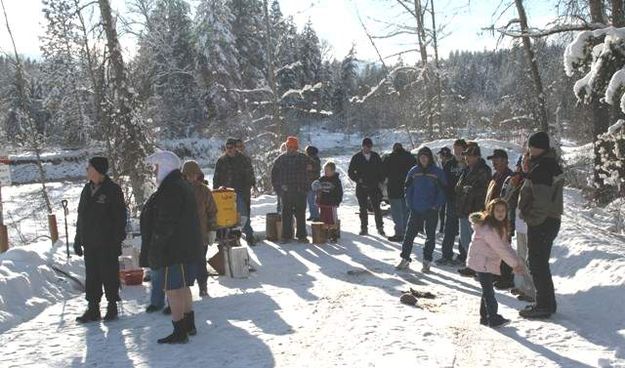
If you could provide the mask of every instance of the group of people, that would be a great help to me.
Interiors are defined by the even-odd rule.
[[[440,266],[461,265],[460,274],[478,278],[482,286],[481,323],[495,327],[506,322],[498,313],[493,287],[504,289],[513,287],[520,299],[535,302],[519,313],[526,318],[545,318],[556,312],[556,303],[549,265],[551,248],[559,230],[562,207],[562,171],[546,134],[539,132],[529,138],[527,151],[517,163],[515,171],[508,168],[508,154],[503,150],[496,150],[487,159],[493,161],[494,174],[481,156],[479,144],[458,139],[451,149],[443,148],[438,153],[442,167],[438,167],[431,148],[421,147],[415,157],[396,142],[391,153],[383,158],[373,150],[372,139],[364,138],[361,151],[352,157],[348,170],[349,178],[356,183],[361,235],[368,235],[368,212],[373,211],[378,234],[385,237],[381,207],[382,185],[386,181],[395,233],[389,240],[402,243],[401,260],[396,269],[403,270],[409,268],[414,239],[420,232],[426,236],[421,271],[428,272],[432,264],[440,213],[445,213],[442,257],[435,262]],[[217,208],[200,166],[194,161],[182,162],[174,152],[160,151],[148,157],[146,163],[152,166],[158,187],[142,207],[140,222],[142,240],[140,266],[150,268],[152,291],[148,313],[161,310],[172,316],[173,333],[161,339],[158,343],[185,343],[196,331],[190,287],[197,281],[201,296],[206,296],[208,275],[206,257],[208,246],[214,242]],[[76,320],[81,323],[101,320],[100,303],[104,291],[108,303],[105,322],[118,318],[119,287],[119,258],[126,234],[127,212],[121,188],[107,176],[108,162],[105,157],[93,157],[87,168],[88,182],[81,193],[74,245],[75,254],[85,258],[87,311]],[[282,216],[282,243],[288,243],[295,238],[302,243],[308,243],[305,212],[308,204],[311,220],[325,223],[332,241],[337,241],[337,209],[343,199],[343,189],[336,164],[330,160],[321,166],[317,148],[310,146],[301,153],[297,137],[289,137],[271,171],[271,182],[278,198],[279,210]],[[250,221],[251,193],[256,183],[252,162],[240,139],[230,138],[226,141],[224,152],[215,165],[213,189],[232,188],[236,193],[238,211],[241,215],[242,232],[248,245],[257,244]],[[509,245],[516,231],[517,253]],[[453,246],[459,234],[458,255],[454,258]],[[293,218],[297,229],[294,235]]]
[[[498,314],[494,289],[512,289],[519,299],[533,303],[518,313],[524,318],[549,318],[557,309],[549,262],[552,246],[559,231],[563,205],[563,173],[546,133],[538,132],[529,137],[526,151],[517,162],[514,171],[509,168],[508,155],[505,150],[497,149],[485,159],[493,161],[494,174],[483,158],[479,144],[458,139],[454,142],[453,149],[443,148],[438,152],[443,168],[435,164],[432,151],[426,146],[418,150],[415,166],[408,169],[410,159],[397,144],[387,161],[386,169],[391,171],[398,181],[405,174],[403,191],[390,189],[398,185],[388,178],[389,197],[397,234],[389,240],[402,241],[401,259],[396,268],[402,270],[409,268],[414,240],[418,233],[423,233],[426,239],[423,251],[422,272],[430,272],[439,216],[444,207],[445,216],[441,258],[435,262],[442,266],[463,265],[458,271],[463,276],[476,277],[482,286],[481,317],[480,322],[485,325],[498,326],[509,321]],[[459,234],[458,255],[453,259],[453,244]],[[517,251],[512,250],[511,243],[516,232]]]

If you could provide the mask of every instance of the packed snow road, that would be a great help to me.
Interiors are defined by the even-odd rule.
[[[558,314],[548,321],[530,321],[519,319],[516,311],[525,305],[508,293],[497,293],[502,315],[513,320],[507,327],[492,329],[479,325],[479,285],[475,280],[460,277],[452,267],[436,268],[428,275],[415,271],[398,272],[393,268],[399,259],[400,245],[377,236],[357,237],[359,226],[353,189],[342,174],[347,195],[346,202],[339,210],[343,231],[339,243],[320,246],[292,244],[284,246],[265,241],[250,249],[257,269],[246,281],[218,277],[209,281],[210,298],[200,299],[193,288],[198,333],[187,345],[161,346],[155,340],[171,332],[170,318],[159,313],[147,315],[144,311],[149,299],[149,285],[123,288],[122,318],[114,322],[79,325],[73,320],[83,311],[85,303],[81,295],[69,294],[47,307],[37,316],[3,332],[0,336],[0,367],[199,367],[386,367],[400,365],[410,367],[625,367],[625,315],[621,312],[625,301],[625,249],[621,238],[594,230],[593,217],[586,216],[581,195],[573,190],[566,190],[566,215],[553,252],[552,267],[559,304]],[[275,198],[263,195],[253,202],[253,225],[256,230],[264,229],[264,214],[275,209]],[[400,292],[411,288],[436,294],[433,300],[419,299],[419,307],[410,307],[399,303]],[[346,170],[348,157],[337,157],[340,173]],[[34,292],[32,297],[22,296],[29,309],[39,296]],[[423,240],[420,236],[415,247],[416,258],[420,259]],[[392,233],[391,220],[385,219],[387,233]],[[11,304],[11,296],[3,295],[5,305]],[[421,268],[417,260],[411,266],[414,271]]]

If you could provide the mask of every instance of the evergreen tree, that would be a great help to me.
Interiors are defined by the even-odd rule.
[[[302,68],[303,72],[302,77],[302,84],[305,85],[309,84],[312,85],[316,84],[319,80],[319,75],[321,64],[321,54],[319,40],[313,28],[310,19],[306,24],[300,37],[299,52],[299,58],[302,64]]]
[[[190,9],[185,0],[158,0],[150,16],[150,22],[153,26],[147,28],[140,41],[141,48],[140,53],[144,53],[149,65],[144,65],[152,71],[153,95],[149,103],[149,109],[150,115],[156,124],[166,129],[166,134],[170,136],[180,136],[188,133],[189,128],[196,128],[202,119],[201,107],[197,99],[197,91],[194,74],[195,57],[192,35],[192,25],[189,17]]]
[[[197,67],[209,119],[213,120],[222,121],[236,109],[236,101],[228,91],[239,87],[241,83],[239,57],[238,50],[234,47],[236,40],[233,30],[233,23],[235,18],[231,11],[230,0],[202,0],[196,11],[195,28],[195,45],[198,55]]]
[[[265,28],[263,18],[263,13],[262,2],[258,0],[232,0],[229,4],[234,17],[232,30],[235,37],[235,43],[237,51],[239,55],[239,62],[242,78],[242,88],[255,88],[266,85],[267,59],[265,53],[266,47],[264,38],[265,36]]]

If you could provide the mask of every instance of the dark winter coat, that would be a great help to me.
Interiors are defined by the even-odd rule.
[[[321,166],[321,162],[320,158],[316,155],[307,155],[310,159],[312,163],[312,164],[307,172],[308,176],[309,186],[315,181],[319,179],[320,178]]]
[[[226,154],[223,155],[217,160],[214,173],[213,182],[213,189],[217,189],[221,187],[233,188],[235,191],[244,192],[249,192],[256,183],[254,172],[250,159],[242,153],[237,152],[232,158]]]
[[[317,194],[317,204],[324,206],[331,206],[338,207],[342,201],[343,197],[343,189],[342,184],[340,179],[340,175],[337,171],[332,177],[322,176],[319,180],[320,188]]]
[[[300,152],[288,152],[279,156],[274,162],[271,174],[271,178],[273,187],[276,192],[281,195],[286,192],[295,193],[308,193],[311,184],[308,179],[308,172],[311,168],[313,164],[311,159],[306,155]]]
[[[409,152],[403,149],[393,152],[385,157],[382,162],[383,172],[384,178],[387,179],[387,190],[389,199],[397,199],[404,198],[404,189],[406,178],[410,169],[414,167],[417,163],[415,157]]]
[[[418,165],[412,168],[408,173],[405,184],[405,189],[406,203],[411,210],[418,213],[423,213],[430,209],[438,209],[446,203],[445,189],[447,185],[447,181],[443,170],[431,163],[429,166],[425,167]]]
[[[195,196],[192,186],[185,180],[179,170],[175,170],[166,177],[160,185],[157,191],[149,198],[144,207],[141,216],[142,249],[140,258],[142,267],[156,269],[177,264],[197,262],[203,257],[202,243]]]
[[[445,173],[446,177],[448,181],[448,185],[446,193],[449,201],[455,200],[455,188],[463,172],[465,165],[460,164],[456,158],[457,157],[452,157],[443,165],[443,169]]]
[[[356,182],[359,187],[366,189],[370,189],[378,188],[384,179],[384,174],[382,168],[382,161],[380,157],[377,153],[372,151],[371,154],[370,159],[367,161],[362,151],[354,155],[351,160],[349,165],[348,172],[349,177],[352,181]]]
[[[530,171],[520,190],[519,199],[519,207],[521,214],[521,218],[530,226],[535,226],[543,224],[547,218],[560,219],[563,212],[563,199],[564,175],[563,171],[558,163],[555,151],[551,149],[541,156],[530,160]]]
[[[120,186],[115,183],[107,176],[96,191],[92,192],[93,185],[90,183],[86,184],[82,191],[78,208],[78,216],[74,244],[81,246],[87,249],[106,248],[115,248],[121,255],[121,244],[126,237],[126,230],[127,214],[123,194]]]
[[[514,173],[511,169],[507,168],[501,173],[495,172],[490,181],[487,190],[485,201],[485,208],[489,202],[502,196],[502,190],[505,180],[514,174]]]
[[[463,172],[455,188],[456,202],[456,209],[459,217],[467,217],[472,213],[484,210],[484,203],[489,182],[491,178],[491,170],[483,159],[481,159],[474,168],[466,167]]]

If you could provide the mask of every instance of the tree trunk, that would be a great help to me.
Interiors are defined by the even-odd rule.
[[[524,36],[522,39],[523,46],[530,66],[530,72],[533,82],[536,95],[537,110],[536,112],[540,130],[549,133],[549,125],[546,110],[546,106],[544,90],[534,50],[529,36]],[[529,31],[526,12],[522,0],[515,0],[516,7],[518,12],[521,29],[522,33],[525,34]]]
[[[429,139],[433,139],[433,127],[432,104],[430,93],[430,86],[428,65],[428,61],[426,41],[426,37],[421,0],[414,0],[414,11],[417,24],[417,35],[421,60],[421,64],[423,68],[423,78],[424,86],[425,102],[427,125],[427,133]]]
[[[436,105],[436,120],[438,127],[440,133],[442,133],[441,118],[442,120],[442,84],[440,74],[440,70],[438,48],[438,36],[437,31],[435,11],[434,0],[431,0],[432,35],[434,52],[434,61],[436,70],[434,74],[435,78],[435,85],[437,98]]]
[[[144,163],[150,143],[147,137],[147,131],[134,116],[135,96],[130,90],[127,75],[115,26],[113,19],[109,0],[98,0],[103,25],[107,40],[107,48],[109,52],[109,59],[111,70],[111,80],[113,88],[113,107],[115,111],[111,120],[112,141],[115,148],[115,161],[119,163],[119,174],[128,176],[133,190],[134,199],[137,206],[143,205],[144,199],[144,186],[147,180],[148,171]]]
[[[625,13],[623,7],[623,0],[613,0],[611,1],[612,7],[612,25],[615,27],[625,27]]]
[[[269,16],[268,5],[268,0],[263,0],[263,7],[266,30],[266,50],[268,58],[267,62],[268,64],[268,81],[272,92],[273,118],[273,124],[276,130],[276,136],[275,143],[278,147],[284,140],[281,124],[281,120],[278,102],[276,80],[274,66],[274,56],[273,51],[274,47],[273,45],[271,23]]]

